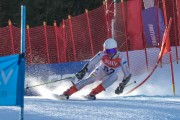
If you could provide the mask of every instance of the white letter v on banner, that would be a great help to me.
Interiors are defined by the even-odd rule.
[[[4,71],[1,71],[1,75],[5,85],[6,85],[11,76],[13,72],[13,69],[11,69],[8,74],[7,76],[6,76]]]

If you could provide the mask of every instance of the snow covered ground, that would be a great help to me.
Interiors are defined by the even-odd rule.
[[[180,97],[163,96],[154,96],[150,97],[146,96],[135,96],[133,97],[120,97],[105,99],[97,99],[99,100],[92,101],[73,99],[66,101],[60,101],[34,97],[26,97],[25,100],[25,120],[119,120],[123,119],[132,120],[179,120],[180,118]],[[0,110],[0,115],[1,120],[18,120],[19,108],[15,107],[1,107]]]
[[[158,68],[155,72],[146,83],[131,94],[127,96],[122,95],[118,96],[114,94],[114,90],[118,84],[115,83],[109,88],[104,92],[98,95],[95,101],[84,100],[81,96],[86,94],[91,90],[89,89],[93,87],[97,84],[92,85],[83,89],[79,92],[74,94],[68,101],[60,101],[56,100],[52,97],[52,93],[56,93],[60,94],[67,88],[72,84],[65,82],[59,83],[59,86],[55,89],[53,91],[48,89],[47,87],[37,87],[37,91],[39,91],[42,96],[34,97],[25,97],[25,105],[24,116],[25,120],[118,120],[122,119],[133,120],[180,120],[180,73],[180,64],[174,63],[175,82],[176,88],[176,96],[173,96],[171,79],[170,64],[163,65],[163,68]],[[20,113],[20,107],[14,107],[0,106],[0,120],[18,120]],[[126,88],[124,92],[126,92],[142,81],[150,73],[145,73],[138,76],[133,77],[130,82],[136,80],[137,84],[132,85]]]

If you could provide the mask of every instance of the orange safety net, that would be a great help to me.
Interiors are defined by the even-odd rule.
[[[151,69],[157,59],[153,57],[152,53],[156,54],[159,48],[153,50],[153,52],[150,50],[145,51],[144,48],[145,48],[144,44],[145,38],[143,38],[142,18],[141,13],[144,7],[141,0],[132,0],[134,1],[122,2],[116,4],[112,3],[108,3],[106,8],[105,5],[103,5],[96,9],[74,17],[70,17],[62,22],[59,26],[49,26],[45,24],[41,26],[31,28],[27,28],[26,33],[26,58],[27,64],[59,63],[64,62],[79,61],[86,60],[94,56],[98,51],[103,50],[103,43],[108,37],[112,37],[112,18],[115,22],[114,25],[114,37],[117,41],[119,50],[123,52],[128,51],[139,50],[139,56],[132,54],[133,52],[124,55],[129,61],[130,68],[137,74],[144,72],[147,69]],[[10,54],[19,53],[20,49],[20,29],[12,25],[8,26],[0,29],[0,56],[8,55]],[[180,18],[178,14],[179,7],[177,3],[172,3],[172,1],[166,1],[167,20],[170,17],[177,18],[172,22],[172,26],[170,32],[170,36],[171,46],[179,45],[179,42],[178,42],[180,34],[179,29],[179,24]],[[173,47],[172,49],[173,59],[175,61],[177,56],[179,56],[178,47],[177,49]],[[162,10],[163,8],[162,0],[158,0],[158,5]],[[170,59],[165,56],[163,59],[163,63],[168,63]],[[133,64],[132,61],[137,60],[139,64]],[[116,17],[114,14],[114,7],[116,7]],[[136,69],[138,68],[142,68],[138,71]],[[178,26],[175,25],[178,24]]]
[[[14,50],[12,46],[12,44],[15,44],[13,43],[12,42],[10,36],[9,27],[3,27],[5,28],[1,28],[0,31],[0,55],[2,56],[6,55],[13,54]]]

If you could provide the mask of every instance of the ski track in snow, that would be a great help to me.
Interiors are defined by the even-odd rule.
[[[56,100],[37,97],[25,97],[25,109],[24,116],[25,120],[117,120],[121,119],[130,120],[134,119],[135,120],[170,120],[168,119],[175,120],[180,120],[180,97],[163,96],[134,96],[130,97],[116,97],[109,99],[97,99],[96,101],[73,98],[69,100]],[[0,115],[3,120],[14,120],[18,119],[20,112],[20,107],[0,107]],[[3,111],[7,111],[5,115]]]

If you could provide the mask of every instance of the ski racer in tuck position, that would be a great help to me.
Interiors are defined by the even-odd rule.
[[[117,51],[117,43],[114,39],[110,38],[106,40],[103,45],[104,49],[104,51],[101,51],[96,55],[87,63],[85,65],[80,71],[76,73],[76,77],[78,78],[78,82],[72,85],[70,88],[63,92],[63,94],[59,96],[61,100],[62,99],[69,99],[69,96],[83,88],[85,86],[94,82],[98,80],[100,80],[103,82],[100,84],[89,93],[86,97],[88,99],[95,100],[97,94],[103,91],[114,83],[118,78],[118,72],[120,68],[121,68],[124,74],[124,76],[122,82],[120,83],[115,91],[116,94],[118,94],[122,93],[125,86],[129,81],[131,77],[131,74],[128,69],[127,63],[123,58],[122,53],[121,55],[119,51]],[[97,63],[99,63],[98,65],[90,74],[86,79],[83,79],[87,71],[94,67]]]

